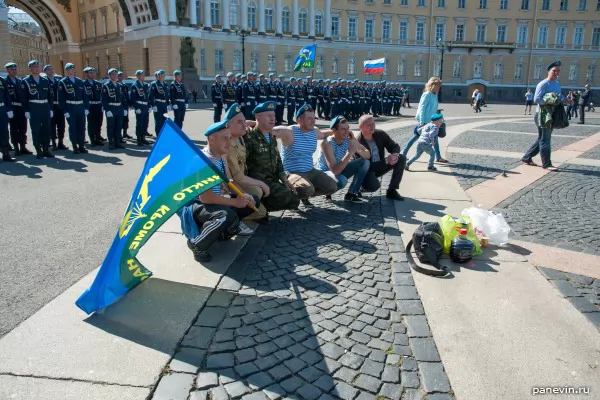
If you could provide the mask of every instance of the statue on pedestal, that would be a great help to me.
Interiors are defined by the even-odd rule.
[[[195,47],[193,46],[192,37],[186,37],[181,39],[180,55],[181,57],[181,66],[182,70],[191,68],[195,70],[194,59]]]
[[[183,25],[183,21],[186,16],[186,13],[188,5],[188,0],[176,0],[177,18],[178,21],[180,25]]]

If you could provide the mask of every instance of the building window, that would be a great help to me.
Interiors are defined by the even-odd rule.
[[[107,19],[107,15],[106,14],[102,14],[103,27],[104,31],[104,35],[107,35],[108,31]]]
[[[501,0],[500,3],[500,10],[507,10],[508,8],[508,0]]]
[[[534,79],[539,80],[537,79],[541,79],[542,75],[542,68],[543,68],[542,64],[536,64],[534,70]]]
[[[438,77],[440,76],[441,68],[441,60],[437,58],[434,60],[433,69],[433,76],[437,76]]]
[[[538,34],[538,46],[545,46],[547,45],[548,33],[548,26],[544,25],[540,25],[539,27]]]
[[[584,32],[584,28],[582,27],[575,27],[574,31],[573,40],[573,45],[577,46],[581,46],[583,43]]]
[[[464,24],[458,24],[456,25],[455,34],[455,41],[459,41],[460,42],[464,41],[464,30],[465,32],[464,26],[465,28]]]
[[[567,11],[568,9],[568,0],[560,0],[560,10],[563,11]]]
[[[477,24],[476,31],[476,41],[481,43],[485,42],[486,38],[486,25],[484,24]]]
[[[86,33],[87,27],[86,20],[87,19],[83,18],[81,20],[81,31],[83,39],[86,40],[87,38],[87,31]]]
[[[523,71],[524,67],[523,63],[518,63],[515,66],[514,80],[521,80],[523,76]]]
[[[332,74],[338,74],[339,72],[339,61],[337,56],[334,56],[332,62]]]
[[[350,17],[348,20],[348,36],[351,37],[357,37],[357,18],[355,17]]]
[[[438,0],[438,8],[444,8],[446,7],[445,0]]]
[[[307,10],[303,8],[299,10],[299,18],[298,16],[299,22],[299,32],[302,33],[306,33],[308,32],[307,23]]]
[[[421,77],[422,75],[422,60],[418,60],[415,62],[414,71],[414,77]]]
[[[319,56],[316,58],[315,71],[316,73],[320,74],[324,73],[324,61],[323,56]]]
[[[332,36],[340,36],[340,25],[339,16],[332,16],[331,19],[331,32]]]
[[[474,68],[473,77],[476,78],[481,78],[482,76],[482,72],[483,66],[482,61],[476,61],[474,64]]]
[[[233,53],[233,70],[236,71],[241,71],[243,66],[242,59],[242,54],[241,50],[240,50],[235,49]]]
[[[229,11],[229,21],[230,25],[235,26],[239,25],[238,24],[238,13],[239,7],[238,0],[230,0]]]
[[[568,80],[572,82],[576,82],[578,78],[579,66],[578,64],[571,64],[569,70]]]
[[[587,0],[579,0],[578,12],[579,11],[585,11],[587,8]]]
[[[254,71],[258,71],[260,70],[259,63],[259,53],[257,52],[251,52],[250,65],[251,70]]]
[[[284,68],[285,72],[291,72],[292,70],[292,61],[290,53],[285,55],[284,64]]]
[[[596,11],[600,11],[600,0],[597,0],[597,2]]]
[[[404,60],[400,60],[398,64],[397,73],[397,75],[401,77],[405,76],[405,69],[406,63]]]
[[[94,17],[92,17],[92,33],[94,38],[98,37],[97,36],[96,22],[96,18]]]
[[[590,64],[587,69],[586,76],[586,82],[592,83],[593,81],[594,83],[595,71],[595,64]]]
[[[521,10],[529,10],[530,4],[529,0],[522,0],[521,3]]]
[[[406,21],[400,21],[399,26],[399,41],[402,42],[406,42],[408,39],[408,22]]]
[[[323,18],[321,10],[317,10],[315,16],[315,34],[318,35],[322,35],[323,33]]]
[[[426,7],[425,0],[418,0],[418,2],[417,6],[420,7]]]
[[[436,26],[436,41],[444,41],[445,39],[445,23],[437,23]]]
[[[600,28],[598,27],[594,27],[593,30],[592,37],[592,41],[591,45],[597,47],[599,47],[600,45]]]
[[[391,35],[390,33],[391,29],[391,21],[389,20],[383,20],[382,23],[382,39],[387,42],[388,40],[389,42]]]
[[[508,28],[504,25],[501,25],[497,27],[497,34],[496,41],[499,43],[505,43],[506,41],[506,28]]]
[[[460,60],[454,60],[453,65],[453,78],[460,78],[462,74],[462,64]]]
[[[271,5],[269,5],[265,10],[265,29],[271,32],[274,28],[273,27],[273,9]]]
[[[558,26],[556,29],[556,37],[555,41],[556,47],[564,47],[566,40],[567,27],[565,26]]]
[[[99,71],[100,71],[100,57],[98,56],[95,57],[96,65],[96,70]],[[101,76],[100,74],[99,76]]]
[[[353,57],[349,57],[348,59],[347,70],[347,74],[350,75],[355,75],[356,70],[355,61]]]
[[[400,0],[400,5],[403,6],[408,6],[408,0]]]
[[[282,10],[282,28],[283,32],[289,33],[291,32],[290,17],[290,9],[288,6],[284,6]]]
[[[518,29],[517,42],[519,44],[526,44],[528,39],[528,26],[526,25],[520,25]]]
[[[200,57],[201,71],[202,75],[206,75],[206,52],[204,48],[202,48],[200,52]]]
[[[542,0],[542,10],[545,11],[549,11],[550,9],[551,0]]]
[[[383,74],[384,76],[388,76],[389,75],[388,66],[387,62],[385,63],[384,64],[384,70]]]
[[[425,23],[423,22],[417,22],[416,25],[416,33],[415,40],[418,41],[424,41],[425,39]]]
[[[383,3],[385,5],[391,5],[391,0],[384,0]]]
[[[267,61],[268,65],[268,72],[275,72],[276,70],[276,59],[274,54],[269,54],[268,57]]]
[[[487,0],[479,0],[479,8],[482,9],[487,9]]]
[[[117,55],[117,67],[120,71],[121,70],[123,69],[122,62],[122,55],[123,54],[119,53]]]
[[[465,9],[466,7],[466,0],[458,0],[458,4],[457,8],[460,9]]]
[[[369,39],[373,39],[374,21],[373,19],[367,19],[365,22],[365,38]]]
[[[250,2],[248,5],[247,9],[248,13],[248,19],[247,23],[250,30],[256,29],[256,6],[254,2]]]
[[[211,24],[214,25],[220,25],[220,0],[211,0]]]
[[[224,61],[223,50],[217,49],[216,49],[214,55],[215,53],[215,72],[223,71],[224,69]]]

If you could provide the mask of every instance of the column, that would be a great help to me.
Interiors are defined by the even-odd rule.
[[[203,5],[204,15],[204,30],[212,31],[211,10],[211,0],[202,0],[204,1]]]
[[[295,37],[299,37],[299,13],[298,0],[293,0],[292,19],[293,24],[292,31],[292,36]]]
[[[225,32],[229,32],[230,30],[230,20],[229,11],[230,5],[229,0],[222,0],[222,4],[223,10],[222,15],[223,13],[223,25],[222,23],[223,29],[221,29]]]
[[[199,0],[190,0],[189,4],[190,10],[189,8],[190,23],[189,21],[190,26],[195,27],[196,27],[198,23],[197,14],[197,1]]]
[[[176,0],[169,0],[168,8],[169,10],[169,24],[172,25],[177,25],[178,23],[177,15]]]
[[[283,32],[282,31],[282,8],[283,8],[282,4],[282,0],[276,0],[276,11],[275,9],[276,15],[276,36],[282,36]]]
[[[315,37],[315,0],[310,0],[309,5],[309,14],[308,16],[309,20],[309,38],[314,39]]]
[[[248,11],[247,0],[242,0],[241,3],[241,13],[240,17],[241,17],[240,25],[242,30],[248,30]]]
[[[331,17],[331,0],[325,0],[325,27],[324,38],[326,39],[330,39],[332,34],[331,33],[332,28]]]
[[[265,34],[265,4],[264,0],[259,0],[258,3],[258,33],[261,34]]]

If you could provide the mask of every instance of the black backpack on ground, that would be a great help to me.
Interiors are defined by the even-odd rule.
[[[428,275],[435,276],[443,276],[448,274],[447,268],[440,265],[438,261],[442,253],[444,242],[444,236],[440,225],[436,222],[424,222],[415,231],[412,238],[406,246],[406,255],[411,268],[418,272]],[[436,270],[423,268],[415,263],[410,252],[412,246],[420,262],[432,265]]]

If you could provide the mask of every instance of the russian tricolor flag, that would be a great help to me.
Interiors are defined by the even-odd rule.
[[[383,74],[385,69],[385,58],[380,59],[364,61],[364,73],[369,74]]]

